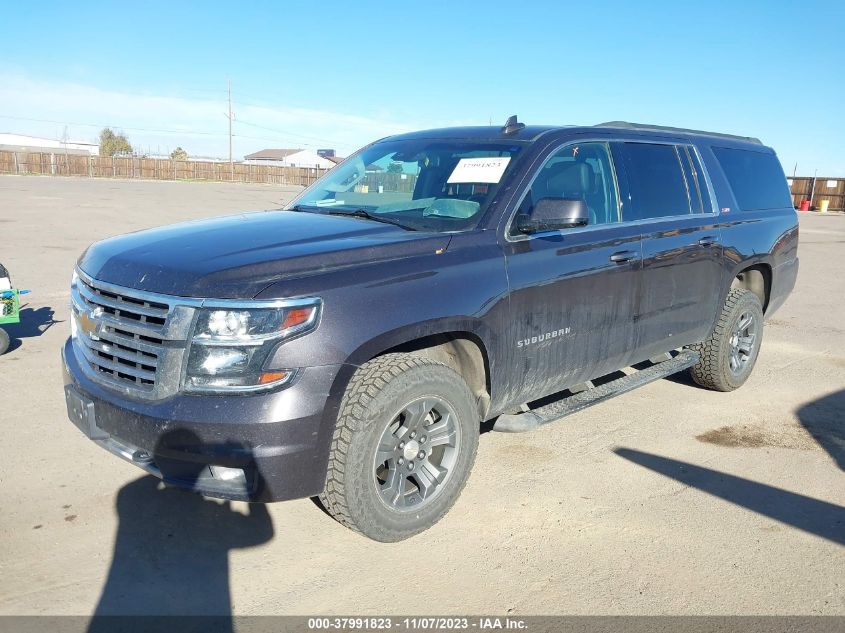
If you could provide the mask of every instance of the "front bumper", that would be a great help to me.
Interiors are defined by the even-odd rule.
[[[105,449],[173,485],[216,497],[249,501],[269,502],[317,495],[324,489],[329,448],[339,400],[332,390],[345,366],[331,365],[307,368],[301,371],[292,384],[278,391],[251,395],[177,395],[161,401],[134,400],[117,393],[88,378],[80,368],[69,338],[62,351],[65,388],[69,417],[89,438]]]

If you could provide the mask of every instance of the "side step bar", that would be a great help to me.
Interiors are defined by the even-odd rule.
[[[493,426],[494,431],[513,433],[525,432],[575,413],[593,405],[686,369],[697,363],[700,357],[697,352],[684,349],[669,359],[596,387],[583,390],[532,410],[516,414],[505,414],[498,417]]]

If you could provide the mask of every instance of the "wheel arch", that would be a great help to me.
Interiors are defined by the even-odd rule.
[[[772,267],[770,263],[766,261],[759,261],[755,263],[746,262],[742,265],[738,266],[732,275],[730,286],[727,291],[735,289],[745,289],[750,291],[757,296],[760,301],[764,315],[768,306],[771,295],[772,283]]]
[[[382,334],[360,345],[350,356],[346,363],[350,370],[339,374],[337,380],[343,381],[342,388],[333,388],[334,393],[343,393],[355,369],[372,359],[385,354],[398,352],[413,353],[438,361],[450,367],[463,377],[476,399],[481,419],[485,419],[490,407],[492,391],[491,362],[487,341],[489,337],[480,321],[469,319],[451,320],[415,324]]]

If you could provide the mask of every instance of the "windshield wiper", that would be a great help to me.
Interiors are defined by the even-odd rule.
[[[351,210],[329,210],[327,214],[334,215],[352,216],[394,225],[409,231],[416,231],[417,229],[393,219],[385,217],[386,216],[371,213],[365,209],[361,208]]]
[[[322,207],[316,206],[296,205],[287,210],[297,212],[322,212]]]

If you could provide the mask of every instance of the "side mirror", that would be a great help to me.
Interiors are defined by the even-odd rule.
[[[531,215],[517,215],[517,228],[520,232],[528,234],[532,233],[584,226],[589,223],[589,211],[583,199],[577,198],[542,198],[535,204]]]

